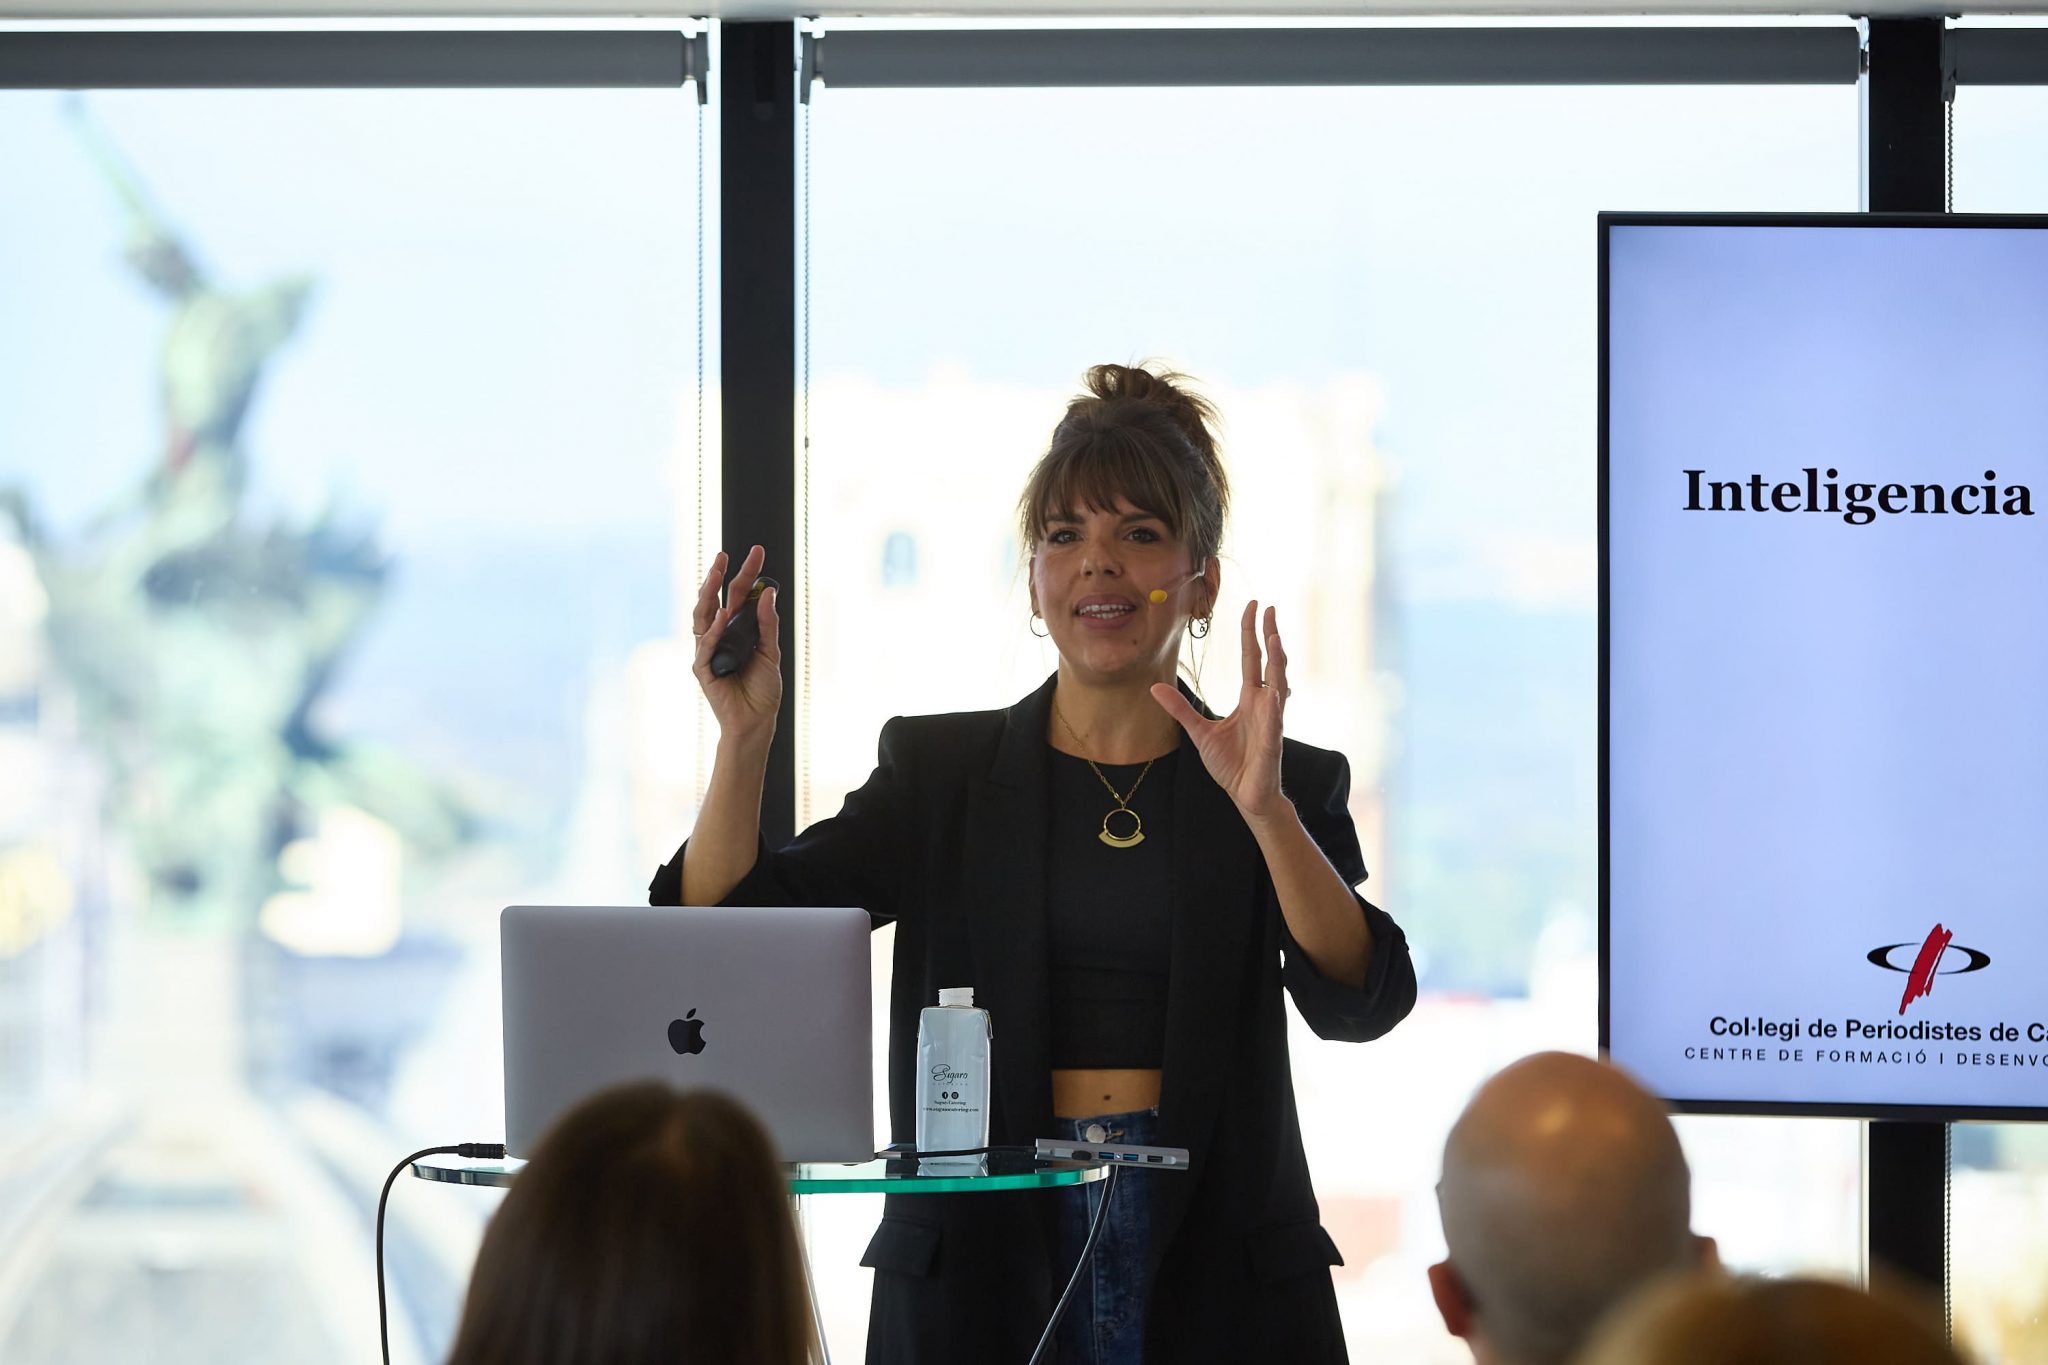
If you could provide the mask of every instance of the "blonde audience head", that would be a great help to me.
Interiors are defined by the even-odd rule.
[[[810,1356],[812,1336],[799,1244],[787,1203],[787,1183],[765,1130],[738,1102],[712,1092],[684,1093],[652,1081],[608,1090],[570,1111],[543,1137],[486,1230],[449,1365],[802,1365]]]
[[[1447,1138],[1438,1195],[1448,1257],[1430,1269],[1431,1290],[1448,1330],[1468,1342],[1479,1365],[1562,1365],[1580,1349],[1600,1318],[1634,1291],[1665,1273],[1714,1263],[1713,1243],[1690,1230],[1690,1172],[1664,1107],[1617,1067],[1582,1056],[1552,1052],[1521,1059],[1489,1079],[1474,1096]]]
[[[1962,1357],[1947,1344],[1938,1319],[1895,1289],[1869,1293],[1841,1284],[1812,1278],[1774,1279],[1695,1274],[1666,1281],[1638,1296],[1601,1327],[1578,1365],[1962,1365]]]

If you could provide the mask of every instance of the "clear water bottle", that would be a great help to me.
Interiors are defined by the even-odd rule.
[[[921,1010],[918,1039],[919,1089],[915,1148],[920,1152],[984,1149],[988,1144],[992,1025],[988,1011],[974,1007],[972,988],[941,988],[938,1005]],[[942,1164],[974,1166],[983,1159],[978,1155],[935,1159]]]

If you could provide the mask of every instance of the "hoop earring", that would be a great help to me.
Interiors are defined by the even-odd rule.
[[[1201,618],[1191,618],[1188,625],[1188,634],[1195,639],[1201,639],[1206,638],[1210,631],[1211,619],[1206,616]]]
[[[1029,632],[1036,638],[1050,639],[1049,625],[1046,631],[1041,632],[1034,627],[1042,619],[1035,611],[1030,618]]]

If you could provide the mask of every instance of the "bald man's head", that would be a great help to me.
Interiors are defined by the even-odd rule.
[[[1450,1329],[1471,1341],[1480,1357],[1520,1365],[1557,1365],[1577,1350],[1601,1316],[1637,1286],[1667,1271],[1696,1265],[1712,1256],[1711,1245],[1690,1232],[1689,1169],[1663,1106],[1620,1070],[1606,1063],[1564,1053],[1540,1053],[1508,1066],[1480,1088],[1446,1140],[1439,1200],[1449,1260],[1431,1271],[1433,1288]]]

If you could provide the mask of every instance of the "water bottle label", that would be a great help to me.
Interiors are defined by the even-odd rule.
[[[958,1113],[972,1113],[978,1110],[977,1097],[973,1086],[971,1073],[955,1069],[950,1064],[940,1063],[932,1068],[926,1093],[926,1110],[933,1112]]]

